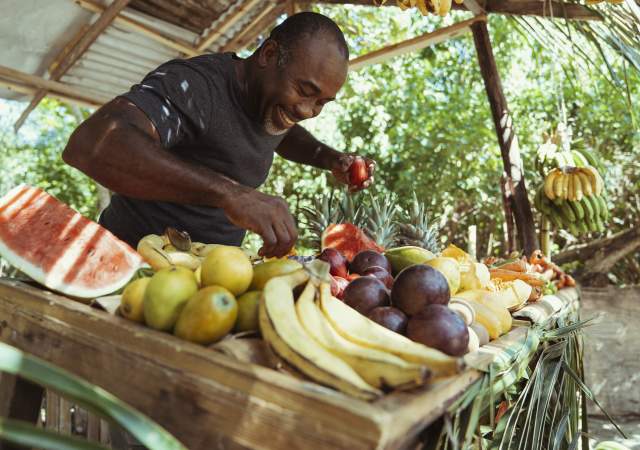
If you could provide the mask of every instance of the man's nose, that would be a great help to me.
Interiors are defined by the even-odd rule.
[[[322,110],[322,105],[312,104],[308,102],[300,103],[296,108],[296,114],[303,120],[309,119],[317,116]]]

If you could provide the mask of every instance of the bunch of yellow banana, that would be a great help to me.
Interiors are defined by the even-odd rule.
[[[604,182],[598,171],[593,167],[589,165],[582,167],[565,167],[552,169],[545,178],[543,187],[546,197],[552,200],[559,199],[566,200],[579,201],[585,196],[600,196],[604,188]]]
[[[218,245],[216,244],[207,244],[199,242],[191,242],[188,237],[178,237],[168,229],[163,235],[151,234],[144,237],[138,242],[137,251],[150,266],[153,270],[157,270],[174,265],[188,268],[195,271],[200,265],[206,255]]]
[[[589,5],[593,5],[605,2],[611,4],[615,5],[619,5],[624,4],[624,0],[586,0],[586,4]]]
[[[605,224],[609,218],[609,212],[605,196],[594,193],[590,195],[583,195],[580,200],[556,197],[552,200],[547,196],[544,184],[537,191],[534,200],[534,204],[540,213],[549,219],[554,226],[558,229],[565,229],[575,236],[586,234],[590,232],[603,232],[605,229]]]
[[[412,341],[377,324],[330,295],[330,283],[324,280],[329,267],[322,267],[324,263],[319,261],[312,263],[305,268],[289,274],[271,279],[264,288],[259,311],[259,322],[262,336],[280,357],[310,378],[354,397],[366,400],[372,400],[382,395],[382,389],[389,388],[402,389],[414,387],[425,383],[431,375],[440,376],[456,373],[462,367],[461,360]],[[306,285],[296,302],[293,289],[302,285]]]
[[[423,16],[430,14],[436,14],[442,16],[444,16],[448,14],[451,8],[451,0],[396,0],[401,10],[405,10],[409,8],[417,8]],[[455,0],[455,3],[462,4],[464,0]],[[384,4],[386,0],[382,0],[381,4]]]

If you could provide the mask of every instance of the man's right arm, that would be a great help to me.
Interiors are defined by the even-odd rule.
[[[295,224],[286,204],[282,199],[260,193],[208,168],[194,165],[180,159],[164,149],[157,132],[151,121],[139,108],[124,98],[117,98],[102,107],[74,131],[62,155],[64,161],[80,170],[109,189],[134,198],[218,207],[222,208],[230,221],[238,226],[255,232],[263,238],[264,246],[261,252],[267,256],[281,256],[287,253],[296,241],[297,235]]]

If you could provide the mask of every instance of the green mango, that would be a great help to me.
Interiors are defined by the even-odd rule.
[[[391,264],[394,275],[398,273],[405,268],[417,264],[422,264],[436,257],[433,253],[428,250],[414,246],[408,246],[404,247],[400,247],[388,250],[384,254]]]

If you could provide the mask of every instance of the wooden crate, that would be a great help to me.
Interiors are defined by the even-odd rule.
[[[75,301],[13,280],[0,280],[0,340],[53,363],[102,387],[164,426],[190,449],[234,448],[305,449],[338,449],[413,448],[421,429],[442,415],[448,405],[481,375],[472,369],[411,392],[394,392],[372,403],[356,400],[328,388],[261,366],[239,362],[212,350],[180,340],[166,333],[157,332]]]

